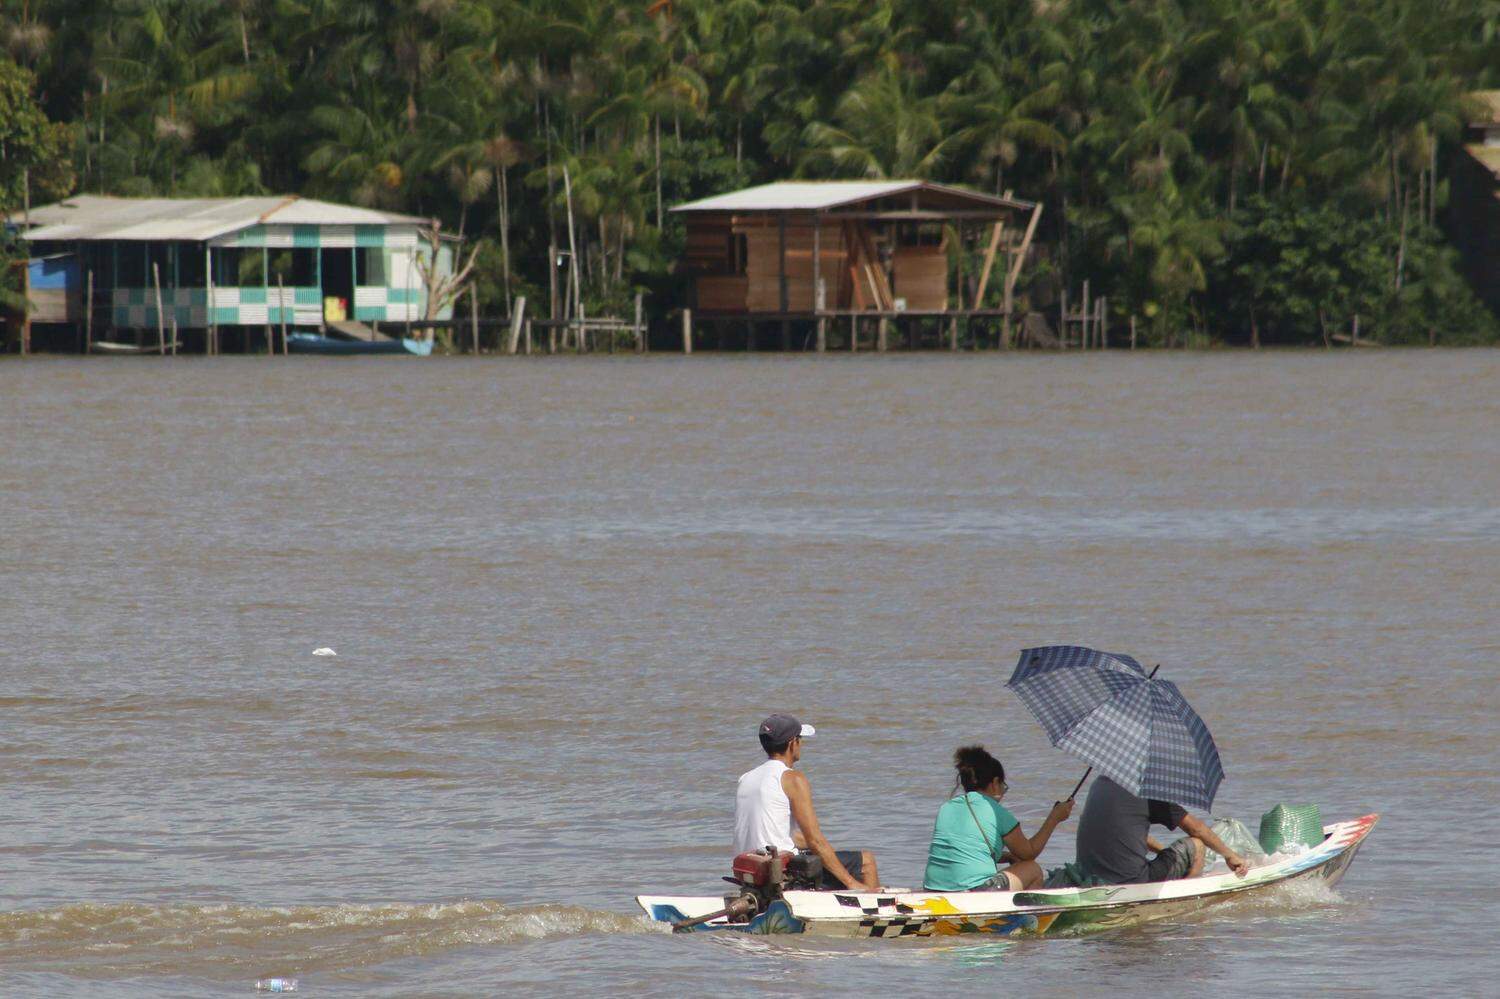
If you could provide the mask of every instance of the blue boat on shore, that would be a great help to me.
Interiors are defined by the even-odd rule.
[[[426,357],[432,353],[433,341],[407,338],[371,340],[343,339],[303,332],[288,333],[286,340],[289,352],[308,354],[334,355],[390,354]]]

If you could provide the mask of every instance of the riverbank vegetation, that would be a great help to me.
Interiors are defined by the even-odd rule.
[[[33,142],[34,172],[89,192],[202,196],[291,192],[433,215],[482,245],[479,270],[487,310],[501,312],[518,293],[545,303],[570,204],[590,312],[622,308],[639,286],[670,303],[678,287],[670,270],[682,236],[665,209],[682,200],[785,177],[925,177],[1044,201],[1046,258],[1022,303],[1040,309],[1084,279],[1108,298],[1113,326],[1135,320],[1147,344],[1325,343],[1353,335],[1377,342],[1451,343],[1495,340],[1496,324],[1461,279],[1441,229],[1448,194],[1445,167],[1466,119],[1465,92],[1500,83],[1500,3],[1489,0],[814,0],[402,0],[2,0],[1,44],[67,142]],[[0,185],[14,210],[14,156]]]

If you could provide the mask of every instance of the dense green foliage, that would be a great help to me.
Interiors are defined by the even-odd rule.
[[[829,0],[401,0],[1,0],[9,58],[37,75],[37,96],[52,119],[67,124],[80,189],[125,194],[219,195],[290,191],[434,215],[487,244],[480,255],[484,297],[500,310],[513,291],[546,302],[552,244],[566,249],[569,194],[586,294],[594,308],[620,307],[639,285],[672,295],[671,263],[682,234],[663,209],[689,198],[786,176],[925,176],[1044,201],[1049,259],[1022,302],[1037,306],[1086,277],[1109,298],[1116,325],[1136,317],[1147,342],[1320,342],[1362,318],[1361,338],[1429,343],[1491,337],[1494,323],[1459,280],[1438,228],[1447,195],[1442,166],[1462,130],[1464,92],[1500,82],[1500,0]]]

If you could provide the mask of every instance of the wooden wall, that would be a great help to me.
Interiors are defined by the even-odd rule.
[[[748,251],[746,273],[747,280],[746,307],[749,311],[780,311],[780,229],[776,226],[740,226],[736,230],[745,236]],[[789,225],[785,229],[787,293],[787,306],[790,311],[805,312],[814,310],[814,225]],[[825,308],[847,308],[842,290],[847,281],[842,231],[839,226],[824,225],[818,237],[821,260],[821,274],[825,288]]]
[[[892,289],[895,297],[905,299],[907,310],[934,311],[946,311],[948,304],[948,263],[946,249],[940,245],[897,246],[892,257]]]
[[[758,215],[716,219],[689,219],[682,268],[695,277],[695,308],[705,312],[782,312],[781,281],[782,232],[774,217]],[[886,301],[903,297],[909,310],[944,311],[948,306],[948,265],[946,251],[939,245],[897,246],[891,256],[892,280],[868,273],[870,260],[878,253],[872,227],[853,228],[861,223],[824,223],[817,235],[825,293],[825,310],[878,309],[882,292]],[[785,228],[786,310],[805,313],[815,310],[814,226],[810,222],[788,223]],[[743,254],[743,272],[738,272]]]

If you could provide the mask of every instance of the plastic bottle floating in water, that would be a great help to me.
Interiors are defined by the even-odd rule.
[[[297,980],[293,978],[286,978],[274,977],[256,981],[255,986],[257,992],[288,993],[297,991]]]

